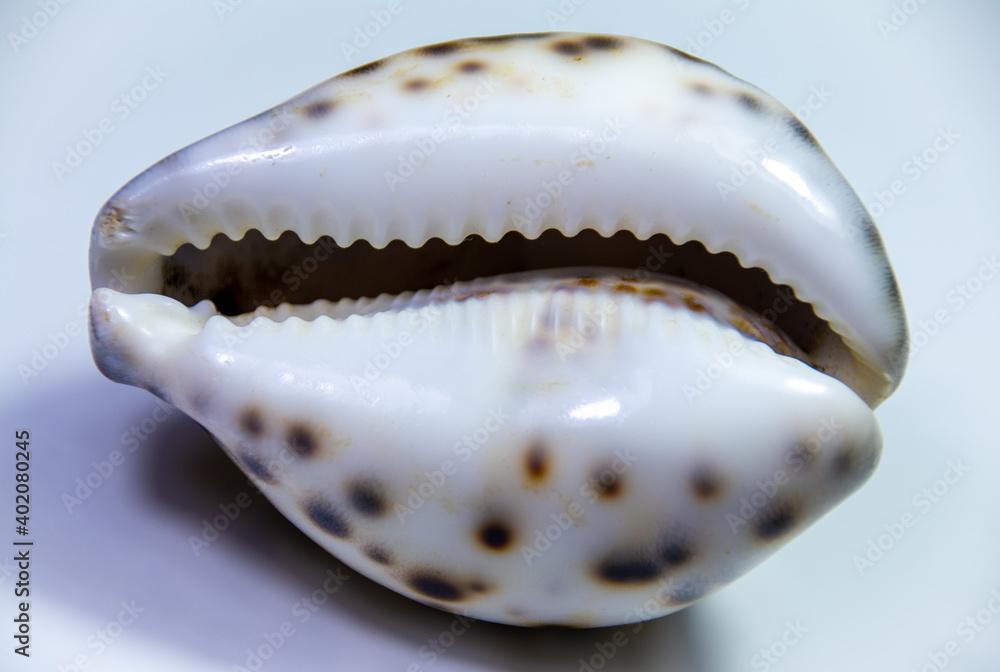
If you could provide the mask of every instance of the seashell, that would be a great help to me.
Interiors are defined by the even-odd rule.
[[[145,388],[202,423],[283,514],[341,561],[393,590],[435,607],[501,623],[600,626],[654,618],[688,605],[746,572],[856,489],[876,466],[882,443],[873,410],[900,383],[908,341],[901,300],[880,237],[858,198],[803,124],[775,99],[709,63],[664,45],[620,36],[529,33],[460,40],[407,51],[346,72],[256,117],[190,145],[149,168],[118,191],[99,212],[92,234],[92,349],[100,370],[113,380]]]

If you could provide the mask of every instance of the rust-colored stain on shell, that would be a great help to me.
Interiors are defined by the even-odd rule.
[[[685,306],[694,312],[702,313],[707,311],[707,309],[693,294],[684,294],[683,299]]]
[[[414,78],[407,80],[403,83],[403,88],[408,91],[413,92],[423,91],[431,86],[431,82],[429,79],[420,77],[421,78]]]
[[[529,485],[537,486],[543,483],[549,475],[551,467],[549,452],[542,443],[536,442],[529,446],[525,452],[524,457],[524,467],[525,475]]]
[[[240,415],[238,421],[239,426],[243,432],[249,436],[256,438],[264,435],[264,423],[262,415],[260,411],[253,407],[247,407]]]
[[[475,60],[469,60],[458,64],[457,68],[460,72],[467,73],[473,73],[481,71],[485,69],[486,65],[483,61]]]
[[[124,233],[133,233],[134,231],[129,224],[127,215],[121,206],[113,205],[106,208],[102,215],[98,227],[102,238],[111,238]]]
[[[590,485],[599,498],[603,500],[613,500],[621,497],[624,491],[624,477],[614,469],[613,465],[605,465],[593,471],[590,477]]]

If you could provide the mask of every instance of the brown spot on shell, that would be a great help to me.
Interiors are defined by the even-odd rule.
[[[625,293],[634,294],[639,292],[638,288],[634,285],[630,283],[624,282],[620,282],[615,284],[613,288],[615,292],[621,293]]]
[[[407,584],[415,591],[429,598],[445,601],[460,601],[466,597],[464,590],[454,582],[444,578],[437,574],[425,571],[420,571],[411,575],[407,580]]]
[[[302,111],[305,116],[311,119],[319,119],[324,117],[334,110],[335,105],[334,101],[320,100],[319,101],[315,101],[303,107]]]
[[[513,533],[507,524],[499,520],[491,519],[482,524],[479,528],[477,533],[477,537],[480,543],[487,548],[493,551],[502,552],[510,548],[514,537]]]
[[[363,515],[370,517],[377,517],[383,515],[387,508],[384,493],[384,488],[374,479],[367,478],[354,481],[349,486],[349,500],[353,508]]]
[[[538,33],[518,33],[479,37],[470,39],[469,41],[475,43],[489,44],[498,43],[502,43],[521,40],[536,40],[550,37],[555,33],[547,32],[542,32]]]
[[[474,579],[468,583],[468,587],[470,591],[481,594],[491,591],[491,586],[484,581],[480,579]]]
[[[552,44],[552,49],[558,53],[567,56],[576,56],[582,54],[584,50],[584,46],[580,42],[568,40],[560,40]]]
[[[464,46],[463,41],[449,41],[430,45],[423,47],[417,50],[418,54],[426,56],[435,56],[433,57],[444,56],[456,52]]]
[[[304,510],[312,522],[328,533],[339,538],[348,538],[351,533],[350,526],[346,518],[336,506],[321,498],[313,498],[305,503]]]
[[[293,423],[287,428],[286,435],[286,442],[288,446],[294,453],[300,457],[310,457],[316,454],[318,450],[318,440],[315,433],[307,425],[300,423]]]
[[[705,83],[701,82],[693,82],[689,84],[689,88],[694,92],[700,95],[704,96],[708,96],[713,94],[714,92],[711,86]]]
[[[598,279],[590,277],[582,277],[577,280],[577,284],[584,287],[595,287],[601,284]]]
[[[246,435],[257,438],[263,435],[264,431],[264,425],[261,413],[256,408],[248,407],[240,414],[238,422],[240,428]]]
[[[595,35],[584,38],[584,44],[589,48],[599,50],[612,50],[620,48],[623,44],[622,40],[613,36]]]
[[[616,499],[622,495],[624,488],[624,478],[610,465],[606,465],[593,471],[590,478],[590,482],[593,489],[600,499],[607,500]]]
[[[834,456],[831,464],[834,475],[840,477],[845,477],[855,472],[860,465],[860,457],[852,445],[848,445],[839,449]]]
[[[486,44],[507,42],[517,40],[521,38],[521,35],[517,34],[502,34],[504,35],[485,36],[481,37],[471,38],[469,42]]]
[[[475,60],[469,60],[458,64],[457,69],[461,72],[470,74],[484,70],[486,66],[484,62]]]
[[[668,296],[668,293],[663,289],[659,287],[646,287],[642,289],[642,294],[646,297],[653,299],[658,299],[663,298]]]
[[[798,509],[790,500],[779,500],[770,504],[759,514],[754,524],[754,533],[760,540],[768,542],[773,541],[783,536],[792,529],[796,521]]]
[[[537,485],[545,481],[548,475],[551,467],[549,454],[545,446],[538,441],[529,446],[524,455],[524,470],[529,483]]]
[[[722,479],[712,469],[705,467],[696,470],[692,475],[690,483],[692,491],[697,499],[704,501],[710,501],[716,499],[721,493],[723,489]]]
[[[754,95],[744,92],[740,92],[736,94],[736,99],[739,104],[746,109],[752,112],[760,112],[763,108],[761,101]]]
[[[342,73],[342,77],[353,77],[371,73],[381,68],[386,63],[386,59],[380,59],[357,67]]]
[[[408,91],[414,92],[421,91],[429,87],[431,83],[427,78],[414,78],[408,80],[403,83],[403,88]]]
[[[707,308],[694,296],[690,294],[684,294],[683,299],[685,306],[690,310],[697,313],[702,313],[707,311]]]
[[[387,549],[375,544],[369,544],[363,549],[366,556],[378,564],[387,565],[387,566],[393,564],[393,558]]]

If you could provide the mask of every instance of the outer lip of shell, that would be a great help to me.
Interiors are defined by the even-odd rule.
[[[745,265],[763,267],[776,282],[790,285],[858,354],[859,366],[879,379],[864,396],[874,405],[893,391],[904,370],[907,336],[901,303],[878,235],[856,196],[798,120],[773,98],[720,70],[655,43],[625,37],[554,34],[490,40],[463,40],[435,49],[417,49],[333,79],[280,106],[174,154],[133,180],[107,203],[95,222],[92,250],[92,283],[132,292],[157,291],[160,259],[186,241],[202,247],[219,231],[237,240],[251,227],[272,237],[289,228],[308,241],[327,233],[343,245],[362,236],[378,246],[396,237],[416,246],[433,235],[456,241],[475,231],[492,240],[517,227],[530,237],[552,225],[571,233],[588,226],[605,234],[631,227],[641,238],[659,230],[678,242],[698,238],[711,251],[732,251]],[[623,129],[612,145],[573,175],[575,188],[548,217],[519,226],[509,205],[535,196],[543,177],[530,161],[503,161],[517,157],[555,165],[574,151],[574,134],[595,138],[617,117]],[[386,176],[418,138],[439,128],[453,100],[472,95],[485,72],[495,88],[477,105],[476,114],[459,118],[457,139],[436,145],[434,161],[386,197]],[[735,197],[719,198],[718,185],[729,185],[736,165],[752,167]],[[413,72],[425,72],[434,86],[415,94],[398,85]],[[222,196],[191,206],[208,184],[221,190]],[[472,73],[458,67],[472,60],[486,66]],[[777,149],[761,152],[759,145],[775,136]],[[209,177],[220,171],[226,176],[222,187]]]

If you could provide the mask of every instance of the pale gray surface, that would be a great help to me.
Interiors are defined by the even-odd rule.
[[[4,2],[0,51],[3,217],[0,221],[0,266],[8,295],[3,343],[1,492],[10,493],[13,427],[29,426],[34,432],[34,657],[26,664],[10,654],[11,564],[0,561],[2,669],[69,670],[78,654],[88,670],[232,670],[288,620],[293,632],[263,666],[264,670],[574,670],[602,649],[614,655],[603,670],[996,670],[1000,665],[999,572],[996,401],[1000,228],[990,206],[995,199],[1000,6],[993,2],[689,2],[510,1],[502,3],[370,2],[335,8],[324,3],[202,2],[147,7],[125,2],[51,3],[56,12],[32,36],[25,24],[46,2]],[[432,661],[423,646],[449,641],[455,618],[419,607],[346,570],[285,522],[257,494],[218,540],[196,556],[187,540],[249,486],[199,428],[176,412],[163,415],[148,394],[103,380],[90,362],[83,311],[89,294],[86,254],[90,221],[103,201],[128,178],[174,149],[271,106],[334,73],[407,47],[461,36],[552,29],[632,34],[696,51],[803,111],[809,125],[877,217],[900,281],[915,341],[914,356],[900,391],[879,410],[886,450],[877,474],[859,493],[750,575],[694,608],[622,634],[628,643],[615,647],[615,631],[527,631],[474,622]],[[60,500],[116,449],[125,458],[71,514]],[[328,568],[351,577],[304,623],[294,605],[321,585]],[[343,49],[377,9],[401,8],[364,46],[345,56]],[[54,165],[107,118],[90,155],[61,175]],[[133,623],[117,631],[121,602],[134,601],[142,611]],[[856,560],[880,540],[885,551],[868,567]],[[130,109],[120,97],[138,84],[145,99]],[[913,523],[896,538],[880,536],[904,519]],[[934,149],[942,150],[921,168],[910,157]],[[102,650],[97,633],[110,627],[118,636]],[[3,494],[0,520],[10,521],[9,496]],[[145,434],[135,451],[124,433]],[[10,522],[2,523],[0,543],[8,544]],[[162,72],[141,85],[147,68]]]

